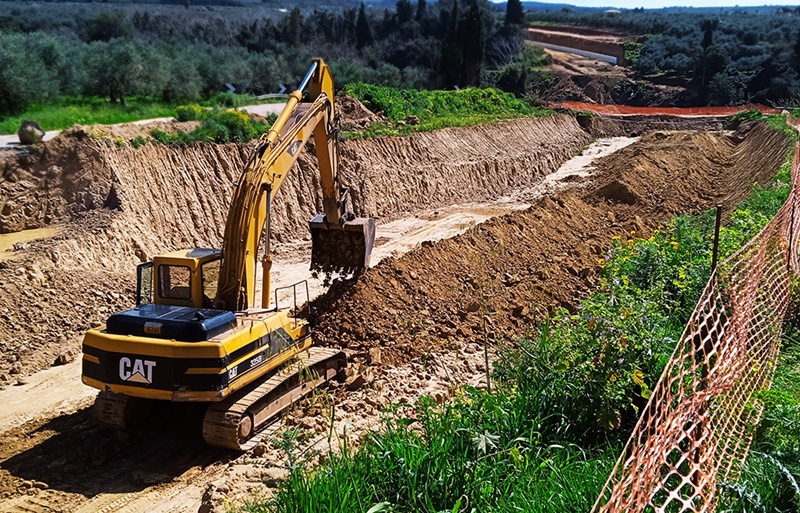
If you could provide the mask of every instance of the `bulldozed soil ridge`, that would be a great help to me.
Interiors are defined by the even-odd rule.
[[[383,364],[398,364],[424,354],[478,340],[518,337],[555,307],[572,308],[598,284],[599,263],[614,237],[646,236],[661,223],[678,214],[701,211],[720,203],[729,209],[749,195],[753,182],[768,180],[784,161],[791,141],[762,124],[748,125],[733,134],[697,132],[655,132],[600,161],[596,175],[582,190],[540,200],[527,210],[492,219],[455,238],[426,244],[397,259],[387,259],[365,273],[357,282],[335,286],[315,303],[319,313],[316,340],[346,348],[353,359],[369,361],[373,347],[381,347]],[[484,328],[483,313],[491,313],[489,328]]]

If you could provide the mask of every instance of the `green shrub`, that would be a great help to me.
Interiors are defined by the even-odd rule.
[[[544,115],[548,112],[533,107],[511,94],[492,89],[469,88],[456,91],[401,89],[354,82],[344,87],[343,92],[358,99],[374,112],[382,112],[391,123],[375,123],[362,134],[346,134],[349,137],[407,135],[419,131],[425,131],[457,126],[470,126],[520,117]],[[410,115],[419,119],[419,125],[406,125],[405,121]]]
[[[725,123],[726,127],[730,129],[734,129],[743,122],[759,120],[763,118],[763,114],[759,110],[755,109],[751,109],[749,110],[740,112],[730,117]]]
[[[632,41],[626,41],[624,44],[625,54],[625,58],[628,65],[635,63],[640,57],[643,44],[638,42]]]
[[[259,137],[268,131],[277,116],[271,114],[265,121],[252,119],[245,111],[231,110],[216,110],[204,111],[200,126],[191,132],[178,131],[168,134],[160,130],[153,130],[151,134],[155,142],[163,144],[176,145],[186,145],[198,142],[229,143],[243,143]]]
[[[534,113],[534,108],[510,94],[491,89],[469,88],[456,91],[435,91],[393,88],[360,83],[346,85],[343,92],[358,99],[374,112],[382,111],[390,121],[404,120],[408,116],[417,116],[421,121],[443,116],[480,114],[487,115],[528,115]]]
[[[138,148],[147,144],[148,140],[148,139],[142,136],[137,136],[130,140],[131,147]]]
[[[151,132],[154,142],[170,145],[187,145],[195,142],[191,134],[183,131],[179,131],[168,133],[158,129],[153,129]]]
[[[246,112],[233,110],[211,111],[203,120],[200,127],[192,132],[192,136],[195,141],[201,141],[221,143],[234,142],[242,143],[258,137],[263,133],[269,130],[269,124],[262,121],[255,121]]]
[[[195,104],[185,106],[180,106],[176,107],[175,115],[175,119],[180,122],[193,121],[202,119],[206,113],[206,109]]]

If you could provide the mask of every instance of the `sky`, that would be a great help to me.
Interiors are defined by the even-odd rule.
[[[555,0],[551,1],[547,0],[536,0],[548,3],[565,3],[578,6],[601,7],[611,6],[625,8],[634,8],[638,7],[655,8],[670,6],[716,7],[731,7],[735,5],[744,6],[781,5],[800,5],[800,1],[762,0]]]

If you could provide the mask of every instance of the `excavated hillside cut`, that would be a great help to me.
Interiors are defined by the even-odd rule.
[[[397,259],[387,259],[365,273],[357,282],[336,285],[314,303],[320,313],[316,339],[324,343],[347,348],[354,358],[368,360],[370,348],[382,347],[384,363],[402,362],[431,351],[486,339],[483,314],[491,313],[490,335],[514,340],[555,307],[571,308],[598,284],[598,260],[602,258],[613,236],[648,236],[652,229],[677,214],[702,211],[720,203],[730,208],[748,195],[754,182],[768,181],[783,163],[790,145],[788,138],[761,124],[746,126],[732,136],[721,133],[693,132],[656,132],[600,161],[596,175],[582,190],[540,200],[528,210],[494,218],[455,238],[426,244]]]

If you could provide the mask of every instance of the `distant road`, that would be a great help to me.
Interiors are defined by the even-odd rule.
[[[606,61],[614,65],[617,65],[617,58],[614,56],[569,47],[535,41],[529,41],[533,44],[548,49],[574,54],[593,59]]]
[[[279,114],[285,105],[285,103],[271,103],[269,104],[262,104],[239,107],[237,109],[242,109],[250,113],[266,117],[269,114]],[[0,148],[20,147],[19,139],[15,133],[11,135],[0,135]],[[143,125],[155,122],[169,122],[174,118],[168,117],[166,118],[158,118],[134,121],[124,124],[132,124]],[[62,130],[55,130],[46,132],[43,140],[50,140],[57,136]]]

